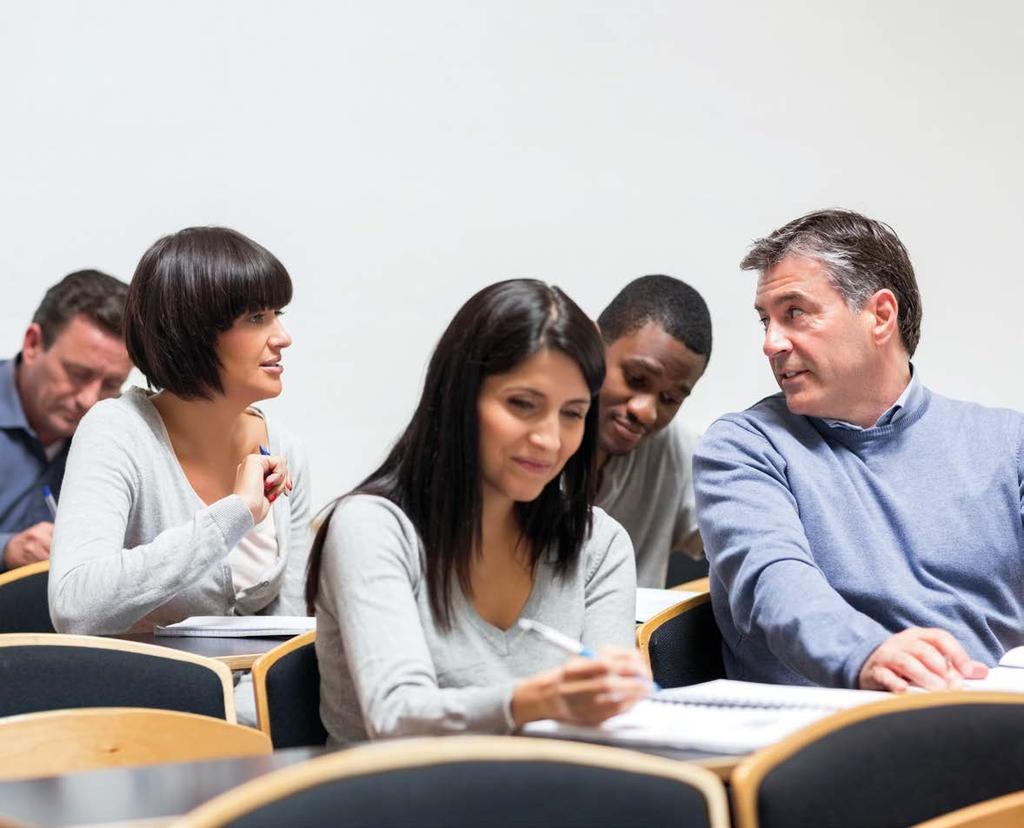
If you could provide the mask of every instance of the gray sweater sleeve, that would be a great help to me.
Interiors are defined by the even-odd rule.
[[[49,581],[49,602],[53,623],[58,632],[96,634],[122,633],[183,588],[202,578],[209,566],[224,559],[231,548],[253,527],[253,519],[241,498],[233,494],[197,511],[190,520],[161,532],[152,541],[129,549],[123,545],[135,493],[143,487],[167,485],[166,480],[151,478],[134,459],[134,454],[154,450],[140,438],[139,430],[113,406],[95,407],[80,423],[69,454],[54,533]]]
[[[323,552],[318,602],[335,616],[368,736],[374,738],[468,732],[503,733],[509,730],[504,711],[512,692],[512,685],[440,688],[417,608],[416,593],[427,588],[421,565],[418,539],[410,521],[399,508],[381,498],[358,496],[345,499],[334,512]]]

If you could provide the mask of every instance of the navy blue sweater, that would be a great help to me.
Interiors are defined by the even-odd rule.
[[[726,669],[731,678],[781,683],[855,687],[865,659],[885,638],[910,626],[939,627],[954,635],[971,657],[992,665],[1008,647],[1024,644],[1024,414],[942,398],[915,382],[906,400],[887,425],[856,431],[790,413],[781,393],[765,399],[744,412],[722,417],[709,428],[694,458],[698,520],[711,568],[712,602],[725,644]]]

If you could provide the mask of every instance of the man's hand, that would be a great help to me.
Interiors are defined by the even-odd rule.
[[[49,558],[52,539],[53,527],[52,522],[40,522],[25,530],[12,536],[3,552],[3,561],[6,569],[12,569]]]
[[[859,676],[860,689],[883,690],[900,693],[912,686],[935,690],[957,687],[964,678],[979,679],[987,676],[988,668],[982,663],[972,660],[952,635],[940,629],[911,627],[890,637],[871,653],[862,667]]]

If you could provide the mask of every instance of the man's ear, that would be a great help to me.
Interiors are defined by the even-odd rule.
[[[45,350],[43,342],[43,336],[41,328],[38,323],[33,322],[27,327],[23,340],[22,350],[21,348],[23,362],[30,364]]]
[[[871,311],[873,319],[872,326],[872,333],[877,346],[886,345],[894,336],[899,338],[898,317],[898,302],[892,291],[886,288],[878,291],[869,299],[867,309]]]

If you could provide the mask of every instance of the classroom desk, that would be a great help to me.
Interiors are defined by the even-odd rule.
[[[155,825],[185,813],[216,796],[249,780],[267,773],[324,754],[325,748],[302,747],[280,750],[265,756],[88,771],[32,780],[0,782],[0,817],[36,825],[57,826],[93,826],[145,821]]]
[[[215,659],[224,662],[231,670],[249,670],[256,659],[263,654],[288,640],[288,636],[260,638],[236,637],[192,637],[156,636],[151,633],[138,633],[136,634],[121,634],[109,637],[161,646]]]

